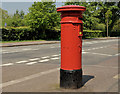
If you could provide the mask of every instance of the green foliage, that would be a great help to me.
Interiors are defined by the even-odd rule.
[[[82,2],[66,2],[65,5],[78,5],[86,7],[86,10],[83,14],[83,19],[84,29],[93,29],[95,25],[99,23],[99,19],[95,17],[98,13],[97,9],[95,8],[97,7],[96,4],[97,3],[90,2],[92,3]]]
[[[115,22],[118,20],[119,20],[120,14],[120,10],[119,12],[120,8],[120,2],[87,2],[89,3],[85,2],[69,2],[72,0],[68,0],[68,2],[65,2],[65,5],[78,5],[86,7],[86,11],[83,13],[83,17],[84,29],[94,29],[104,30],[102,31],[106,30],[104,28],[104,23],[105,25],[108,18],[109,20],[109,30],[111,31],[113,27]],[[98,27],[100,27],[100,29],[98,28],[97,27],[96,25],[98,25]]]
[[[109,10],[107,10],[107,12],[105,14],[106,19],[108,19],[112,16],[112,12]]]
[[[34,2],[34,5],[33,3],[32,7],[29,8],[29,12],[26,16],[26,20],[28,21],[28,25],[32,28],[34,32],[37,31],[38,31],[39,34],[40,32],[40,38],[45,39],[43,38],[47,38],[46,37],[45,31],[53,30],[51,31],[56,30],[54,29],[58,26],[56,25],[59,25],[60,17],[61,16],[57,13],[54,2]]]
[[[2,15],[2,19],[5,19],[9,17],[8,12],[7,11],[0,8],[0,11],[2,12],[0,12],[1,13],[3,14],[1,14],[0,15],[1,15]]]
[[[110,33],[110,37],[120,37],[120,31],[115,31],[117,32],[111,31]]]
[[[109,26],[112,22],[111,18],[112,16],[112,11],[108,10],[107,11],[105,14],[105,18],[106,18],[105,22],[108,23]]]
[[[5,22],[4,24],[5,19],[9,18],[8,12],[7,11],[0,8],[0,26],[4,26]],[[2,25],[1,23],[2,21]]]
[[[105,32],[98,30],[83,30],[83,38],[92,38],[105,37]]]
[[[60,38],[60,13],[57,13],[55,3],[53,2],[34,2],[34,4],[29,8],[29,12],[26,16],[22,10],[21,11],[15,10],[17,11],[13,14],[15,15],[8,15],[8,13],[6,10],[2,10],[0,7],[0,10],[2,14],[2,18],[0,18],[0,22],[2,19],[3,25],[4,26],[7,22],[7,28],[4,28],[3,29],[3,40],[30,40],[49,39],[56,39]],[[83,37],[85,38],[102,37],[106,36],[106,31],[105,33],[106,28],[106,24],[108,21],[109,25],[108,23],[109,32],[110,36],[119,36],[120,34],[120,28],[119,30],[120,24],[120,19],[119,21],[120,13],[120,2],[79,2],[79,0],[73,0],[76,2],[71,2],[71,0],[68,0],[68,2],[65,2],[65,5],[78,5],[86,7],[86,11],[83,14],[83,23],[84,33],[83,31],[84,36]],[[28,26],[26,27],[22,27],[20,26]],[[8,28],[8,27],[12,27],[10,28]]]
[[[100,24],[98,23],[95,25],[94,25],[92,29],[94,30],[98,30],[105,31],[105,24],[101,23]]]
[[[0,29],[1,31],[2,29],[2,40],[5,41],[10,41],[19,40],[17,41],[22,40],[40,40],[41,39],[39,35],[41,34],[39,33],[31,31],[33,30],[29,27],[10,27],[8,28],[4,28]],[[47,34],[46,35],[48,40],[53,39],[59,39],[60,35],[60,32],[53,31],[49,30],[51,31],[46,31]]]
[[[112,31],[113,32],[120,32],[120,20],[118,20],[114,25]]]
[[[2,20],[3,26],[2,24],[3,28],[6,22],[7,24],[7,26],[17,27],[22,26],[26,26],[26,24],[24,18],[24,13],[21,9],[20,13],[17,9],[15,13],[13,14],[15,15],[4,16]],[[7,14],[6,13],[6,15],[7,15]]]
[[[11,25],[12,26],[14,27],[25,26],[24,20],[23,17],[24,19],[24,14],[23,10],[20,11],[20,13],[17,9],[16,12],[12,18]]]
[[[111,37],[115,36],[119,37],[118,36],[120,37],[120,20],[118,20],[114,25],[112,31],[111,30],[110,35]]]
[[[120,15],[120,11],[118,10],[120,10],[120,6],[118,5],[120,5],[120,1],[118,2],[107,2],[99,4],[99,6],[100,10],[99,8],[100,12],[98,16],[97,16],[100,20],[100,22],[106,24],[108,18],[109,22],[109,28],[108,26],[109,30],[110,31],[111,31],[113,27],[115,22],[118,20],[119,20]]]
[[[83,32],[99,32],[99,33],[104,31],[98,30],[83,30]]]
[[[2,40],[5,41],[18,40],[28,40],[32,39],[33,35],[32,37],[31,33],[32,35],[31,28],[27,27],[25,27],[19,28],[21,27],[17,28],[12,27],[10,28],[2,28]]]

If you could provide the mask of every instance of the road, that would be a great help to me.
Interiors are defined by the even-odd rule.
[[[119,58],[118,49],[118,39],[111,39],[107,40],[95,40],[83,41],[82,56],[83,77],[83,82],[84,86],[82,88],[73,90],[59,88],[59,79],[60,59],[60,43],[54,44],[35,45],[29,46],[28,46],[6,47],[2,48],[2,64],[0,65],[2,68],[2,92],[118,92],[118,56]]]

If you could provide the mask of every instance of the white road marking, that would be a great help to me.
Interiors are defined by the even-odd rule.
[[[107,56],[114,56],[112,55],[106,54],[98,53],[86,52],[82,52],[85,53],[94,54]]]
[[[49,47],[51,48],[55,48],[54,45],[53,47]]]
[[[90,53],[93,54],[101,55],[108,56],[114,56],[112,55],[107,54],[97,53]]]
[[[0,65],[1,66],[9,66],[14,64],[12,63],[6,63],[8,64],[4,64]]]
[[[47,59],[43,60],[38,61],[40,62],[46,62],[50,60],[51,59]]]
[[[11,53],[15,53],[19,51],[10,51],[12,52],[8,52]]]
[[[98,49],[100,48],[96,48],[94,49]]]
[[[41,59],[39,58],[32,58],[34,59],[29,59],[29,61],[33,61]]]
[[[92,49],[88,49],[86,50],[90,50]]]
[[[29,62],[31,63],[26,63],[26,65],[30,65],[38,63],[39,62]]]
[[[60,55],[51,55],[54,57],[58,56]]]
[[[24,51],[29,50],[33,50],[30,48],[25,48],[21,50],[26,50]]]
[[[40,50],[38,49],[34,48],[36,49],[32,48],[22,48],[24,49],[13,51],[9,51],[5,50],[4,49],[2,53],[4,54],[11,53],[20,52],[27,51],[32,50],[30,51],[35,50]],[[106,42],[118,41],[120,39],[114,39],[110,40],[101,40],[97,41],[85,42],[83,40],[83,45],[86,44],[93,44],[97,43]],[[14,47],[14,49],[18,48],[17,49],[20,47]],[[54,48],[54,46],[51,47]],[[60,45],[59,46],[60,48]],[[101,48],[102,48],[102,47],[101,46]],[[105,47],[104,46],[104,48],[105,48]],[[96,49],[97,49],[97,48],[96,47]]]
[[[56,60],[61,58],[58,57],[54,57],[56,58],[51,58],[51,60]]]
[[[116,54],[113,56],[117,56],[120,55],[120,53]]]
[[[20,61],[16,62],[17,64],[29,62],[27,61]]]
[[[19,83],[25,81],[33,79],[41,76],[46,75],[50,73],[58,71],[60,68],[57,68],[53,69],[46,71],[35,74],[28,76],[18,79],[7,82],[0,84],[1,87],[0,88],[6,87],[11,85]]]
[[[29,48],[25,48],[21,50],[11,51],[5,51],[1,52],[4,54],[9,53],[14,53],[19,52],[27,51],[31,50],[29,51],[36,50],[40,50],[38,49],[33,49]]]
[[[3,52],[3,54],[7,53],[11,53],[9,52]]]
[[[113,77],[115,79],[120,79],[120,74],[118,74]]]
[[[113,39],[115,40],[107,40],[95,41],[87,42],[83,42],[83,46],[85,44],[93,44],[97,43],[106,42],[118,41],[118,39]]]
[[[85,54],[89,52],[87,52],[82,52],[82,54]]]
[[[51,56],[43,56],[45,57],[40,57],[43,59],[49,58]]]
[[[109,46],[105,46],[101,47],[98,47],[89,49],[85,49],[89,51],[90,50],[94,50],[104,48],[105,48]]]
[[[85,42],[85,44],[94,44],[90,42],[89,42]]]
[[[92,48],[93,50],[97,48]]]
[[[107,66],[95,65],[82,65],[85,66],[94,67],[98,67],[109,68],[114,68],[118,69],[118,67]]]
[[[15,52],[19,52],[17,51],[13,51],[13,53]]]
[[[105,47],[101,47],[99,48],[103,48]]]
[[[23,51],[9,51],[7,52],[3,52],[3,54],[10,53],[22,52]]]
[[[8,53],[14,53],[19,51],[9,51],[7,52],[2,52],[3,54]]]

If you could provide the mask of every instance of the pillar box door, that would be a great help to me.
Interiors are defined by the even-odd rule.
[[[67,88],[78,88],[82,86],[82,43],[83,29],[82,14],[86,9],[86,8],[82,6],[72,5],[67,5],[69,6],[58,7],[56,11],[61,13],[61,44],[61,61],[60,78],[60,87]]]

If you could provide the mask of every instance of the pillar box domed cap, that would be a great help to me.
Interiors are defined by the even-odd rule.
[[[57,8],[57,12],[72,11],[79,11],[83,12],[87,9],[85,7],[76,5],[68,5],[66,6],[59,7]]]

